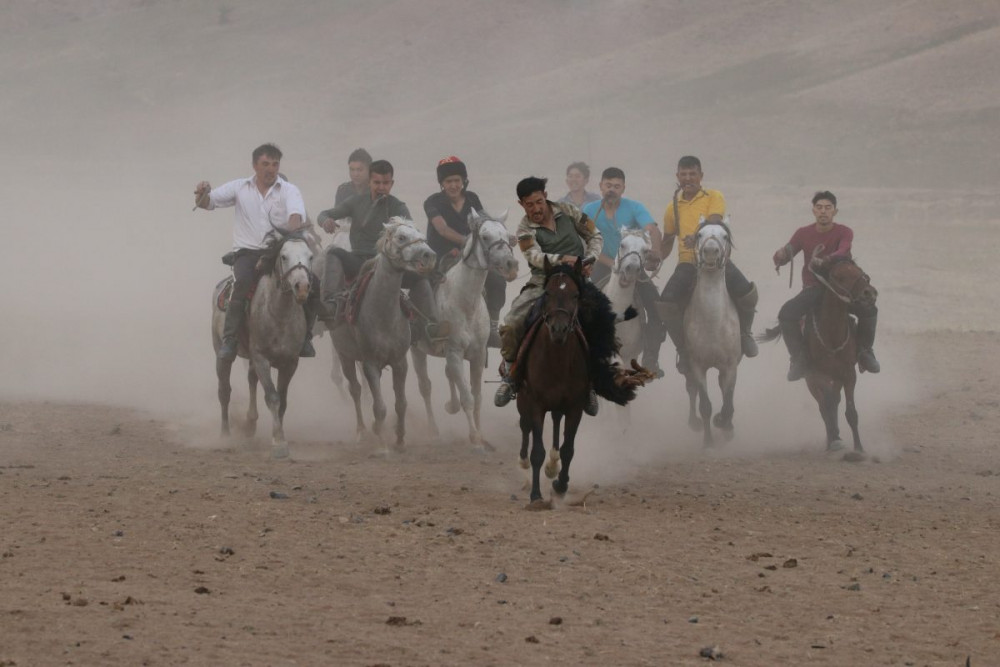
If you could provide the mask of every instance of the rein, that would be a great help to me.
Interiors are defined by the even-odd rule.
[[[484,270],[489,270],[489,256],[493,249],[505,246],[509,248],[511,247],[507,241],[501,238],[487,246],[483,246],[482,238],[479,232],[479,226],[473,232],[472,243],[468,244],[467,248],[463,254],[462,262],[473,269]],[[478,247],[483,247],[485,257],[482,266],[473,266],[468,260],[473,256],[474,250]]]
[[[838,347],[832,348],[825,342],[819,330],[815,313],[810,316],[813,330],[822,347],[831,354],[835,355],[836,354],[845,348],[850,340],[850,323],[848,317],[847,328],[844,340]]]

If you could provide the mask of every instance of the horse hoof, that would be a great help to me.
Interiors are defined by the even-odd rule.
[[[717,428],[729,431],[733,430],[733,425],[731,421],[723,420],[721,413],[718,413],[712,417],[712,424]]]
[[[844,449],[844,445],[843,441],[839,439],[836,439],[829,442],[827,446],[827,452],[835,452],[840,451]]]
[[[561,497],[564,496],[568,489],[568,483],[563,483],[560,479],[555,479],[552,483],[552,487],[554,492]]]
[[[257,427],[256,420],[251,422],[247,422],[243,430],[243,434],[246,438],[250,438],[254,437],[256,433]]]
[[[495,447],[490,443],[484,439],[480,438],[476,439],[472,439],[471,441],[474,446],[474,450],[478,452],[485,453],[491,453],[496,451]]]
[[[405,441],[402,439],[398,439],[393,446],[393,450],[398,453],[399,452],[404,452],[406,448],[405,445]]]
[[[276,442],[272,444],[272,448],[271,455],[273,459],[278,460],[287,459],[289,456],[289,449],[287,443],[282,441],[283,442]]]
[[[696,417],[691,417],[688,421],[688,425],[693,431],[700,432],[704,426],[703,422],[700,418]]]
[[[461,409],[460,403],[449,401],[445,403],[444,408],[446,412],[451,415],[457,414]]]
[[[526,458],[520,458],[519,461],[519,465],[522,469],[526,470],[530,469],[530,464],[529,459],[525,457]]]
[[[545,465],[544,470],[546,477],[550,479],[554,479],[558,473],[559,469],[558,462],[550,459]]]
[[[552,509],[552,502],[542,499],[536,499],[527,504],[524,509],[528,511],[544,511]]]
[[[842,460],[846,462],[856,463],[865,461],[868,458],[864,452],[854,451],[849,452],[845,453]]]

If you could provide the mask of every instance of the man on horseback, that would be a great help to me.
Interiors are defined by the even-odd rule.
[[[369,170],[369,188],[367,192],[350,197],[340,204],[319,213],[318,222],[328,234],[337,230],[336,220],[350,217],[352,221],[350,233],[351,251],[334,246],[327,248],[324,275],[322,281],[322,300],[326,311],[324,321],[333,322],[338,318],[340,300],[347,279],[353,279],[366,261],[377,254],[376,243],[389,219],[396,216],[409,220],[411,216],[406,204],[390,194],[394,181],[394,168],[387,160],[378,160],[371,163]],[[418,312],[427,322],[427,335],[433,339],[447,334],[437,322],[436,312],[432,291],[427,279],[407,271],[403,278],[403,287],[409,288],[411,301]]]
[[[525,329],[526,320],[534,304],[544,294],[545,262],[574,265],[581,256],[586,263],[585,275],[589,275],[592,264],[600,254],[603,243],[602,235],[591,219],[571,204],[556,203],[548,200],[546,189],[547,179],[528,177],[517,183],[518,200],[526,214],[518,226],[517,235],[519,246],[531,269],[531,278],[513,302],[499,331],[501,340],[500,352],[504,361],[501,382],[495,396],[495,404],[499,407],[505,406],[516,395],[516,387],[511,373]],[[592,390],[585,411],[592,416],[596,415],[598,405],[596,395]]]
[[[217,355],[220,360],[231,361],[237,357],[237,334],[245,322],[249,295],[257,280],[257,263],[267,248],[264,238],[274,231],[291,232],[302,227],[307,216],[300,189],[278,175],[282,153],[277,146],[268,143],[258,147],[251,153],[254,176],[231,181],[214,190],[206,180],[198,183],[194,192],[196,207],[212,210],[218,207],[235,207],[234,246],[235,257],[233,265],[234,285],[226,314],[221,343]],[[300,357],[315,357],[315,351],[311,343],[311,333],[316,314],[315,298],[312,293],[304,307],[307,324],[307,334],[300,353]]]
[[[801,328],[801,319],[817,308],[822,298],[824,288],[816,277],[813,271],[822,271],[838,258],[850,259],[854,232],[847,226],[833,222],[837,212],[837,199],[830,191],[815,193],[812,200],[815,223],[797,229],[788,243],[774,253],[773,260],[776,268],[788,263],[801,250],[804,254],[805,261],[802,271],[802,291],[782,306],[778,316],[782,334],[791,358],[787,379],[793,381],[804,378],[807,366],[804,337]],[[863,372],[879,373],[880,367],[873,350],[877,321],[877,306],[851,302],[850,312],[857,317],[858,363]]]
[[[652,248],[657,249],[661,246],[661,234],[653,218],[644,205],[637,201],[623,197],[625,189],[625,174],[619,167],[609,167],[603,171],[599,185],[603,199],[585,204],[581,210],[595,223],[603,238],[603,248],[601,254],[593,268],[592,280],[599,285],[610,276],[618,254],[622,236],[621,231],[625,229],[642,229],[649,234]],[[662,376],[658,362],[660,340],[654,332],[662,332],[662,325],[656,304],[659,298],[656,288],[646,273],[642,272],[635,287],[650,325],[644,330],[643,353],[643,366],[656,375]]]
[[[440,160],[437,166],[437,175],[440,191],[429,196],[424,203],[424,210],[428,218],[427,237],[428,244],[438,254],[439,270],[443,273],[441,264],[446,256],[457,257],[463,248],[470,233],[469,220],[470,210],[482,213],[483,207],[477,194],[467,189],[469,183],[466,165],[458,157],[450,156]],[[496,272],[489,272],[486,278],[484,294],[490,321],[490,334],[488,346],[496,348],[500,346],[498,328],[499,314],[506,301],[506,280]]]
[[[590,177],[590,167],[585,162],[579,161],[570,164],[566,170],[566,183],[569,190],[565,196],[558,200],[559,203],[571,204],[581,209],[587,203],[594,201],[599,201],[602,197],[585,189]]]
[[[335,194],[335,206],[339,205],[354,195],[367,193],[369,185],[369,168],[373,160],[370,154],[363,148],[357,148],[348,156],[349,180],[339,185]]]
[[[656,244],[650,258],[650,268],[654,268],[672,252],[674,239],[680,237],[678,263],[660,295],[662,323],[659,331],[650,334],[654,337],[652,360],[658,358],[659,347],[668,333],[676,348],[678,357],[677,370],[686,375],[689,369],[683,329],[684,311],[693,292],[697,270],[694,246],[700,220],[711,222],[721,222],[725,213],[725,201],[720,191],[702,188],[701,183],[704,176],[700,160],[693,156],[684,156],[679,161],[676,175],[678,184],[671,203],[664,212],[662,253],[656,253]],[[730,259],[725,265],[726,288],[739,313],[742,353],[748,357],[757,357],[758,349],[751,332],[758,296],[755,284],[748,280]]]

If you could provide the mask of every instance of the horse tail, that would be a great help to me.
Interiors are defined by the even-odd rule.
[[[781,338],[782,334],[780,325],[767,329],[766,328],[764,333],[755,337],[755,341],[763,343],[775,341]]]
[[[636,397],[636,386],[615,382],[619,374],[620,366],[616,363],[612,364],[606,363],[594,363],[592,368],[591,377],[592,386],[597,395],[619,405],[625,405]]]

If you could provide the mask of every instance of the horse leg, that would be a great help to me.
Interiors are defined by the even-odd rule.
[[[827,407],[829,420],[828,427],[828,450],[832,451],[836,451],[843,448],[843,443],[840,438],[839,423],[839,408],[841,397],[841,385],[838,383],[834,383],[828,388],[827,399]]]
[[[381,370],[370,362],[362,362],[362,369],[372,396],[373,404],[373,432],[380,442],[382,441],[382,429],[387,413],[387,409],[381,391]]]
[[[531,415],[526,411],[520,413],[519,424],[522,434],[521,446],[519,456],[519,464],[522,469],[528,469],[530,465],[528,454],[529,437],[532,427]]]
[[[255,436],[257,428],[257,424],[259,416],[257,404],[257,398],[258,378],[256,370],[252,362],[248,366],[247,377],[249,392],[249,401],[244,430],[245,437],[250,438]]]
[[[737,371],[735,364],[734,366],[719,370],[719,384],[722,395],[722,406],[719,412],[713,418],[713,425],[722,430],[724,437],[728,440],[732,438],[733,428],[734,403],[733,402]]]
[[[456,384],[453,380],[449,378],[449,389],[450,395],[449,400],[445,403],[444,408],[447,413],[453,415],[458,413],[461,409],[461,402]]]
[[[542,495],[540,489],[540,473],[545,460],[545,449],[543,439],[544,411],[534,407],[532,421],[532,444],[530,457],[532,468],[532,483],[529,508],[538,509],[547,509],[542,500]]]
[[[560,442],[560,429],[564,415],[563,413],[553,410],[552,415],[553,428],[552,433],[552,445],[549,451],[548,461],[545,467],[545,474],[550,479],[555,478],[559,470]]]
[[[706,447],[712,446],[714,442],[712,431],[712,423],[711,418],[713,409],[707,388],[707,374],[705,369],[699,368],[692,368],[692,373],[696,378],[698,397],[699,411],[703,428],[703,445]]]
[[[473,416],[474,400],[465,377],[464,366],[464,351],[457,348],[449,347],[446,352],[446,361],[445,372],[450,383],[457,388],[460,399],[460,405],[466,417],[469,431],[469,443],[478,445],[479,435]]]
[[[288,388],[298,366],[298,358],[294,358],[293,360],[283,365],[278,368],[277,390],[279,398],[279,402],[277,428],[279,435],[275,443],[272,447],[272,457],[276,459],[288,458],[289,452],[283,429],[283,420],[287,406],[287,398]]]
[[[356,415],[356,430],[357,438],[359,442],[364,439],[366,432],[361,404],[362,386],[357,376],[357,368],[355,362],[351,359],[340,357],[340,364],[348,383],[349,391],[355,407]]]
[[[839,388],[835,396],[833,383],[831,379],[824,377],[807,376],[806,380],[811,393],[817,402],[825,427],[827,439],[827,451],[834,451],[841,448],[842,444],[839,440],[839,428],[837,424],[836,406],[839,401]]]
[[[582,418],[582,409],[578,409],[566,415],[565,439],[560,449],[561,468],[557,479],[553,480],[552,486],[555,493],[561,496],[565,494],[568,488],[570,464],[574,455],[575,441],[575,437]]]
[[[694,431],[701,431],[703,426],[701,419],[697,415],[697,404],[698,386],[690,371],[685,377],[685,388],[689,397],[689,410],[688,425]]]
[[[221,429],[220,436],[225,437],[230,435],[229,418],[229,411],[228,409],[232,391],[230,377],[232,361],[216,360],[216,367],[218,382],[218,388],[217,393],[221,411]]]
[[[330,376],[332,381],[337,388],[342,398],[345,396],[344,383],[346,376],[343,370],[344,363],[341,359],[336,349],[335,345],[333,345],[333,352]],[[331,343],[334,338],[331,331],[330,335]]]
[[[494,447],[482,436],[481,416],[483,378],[483,373],[485,366],[485,359],[475,354],[473,354],[469,362],[470,376],[470,389],[473,399],[473,423],[480,446],[488,451],[495,451]]]
[[[403,450],[405,443],[405,419],[407,407],[406,390],[406,379],[408,371],[408,359],[404,353],[397,362],[391,365],[394,395],[395,399],[396,427],[396,437],[395,448],[399,451]]]
[[[276,447],[281,445],[283,440],[280,417],[280,396],[272,378],[270,362],[265,358],[257,354],[251,353],[254,367],[259,381],[264,390],[265,402],[272,415],[272,445]]]
[[[432,383],[429,376],[427,364],[427,355],[415,346],[411,348],[411,355],[413,359],[414,370],[417,376],[419,391],[424,401],[429,429],[432,437],[437,438],[440,434],[432,408]]]
[[[864,451],[861,442],[859,432],[858,414],[856,409],[855,400],[855,385],[856,377],[851,377],[844,383],[844,390],[846,406],[846,419],[851,428],[853,437],[854,451],[860,453]]]

